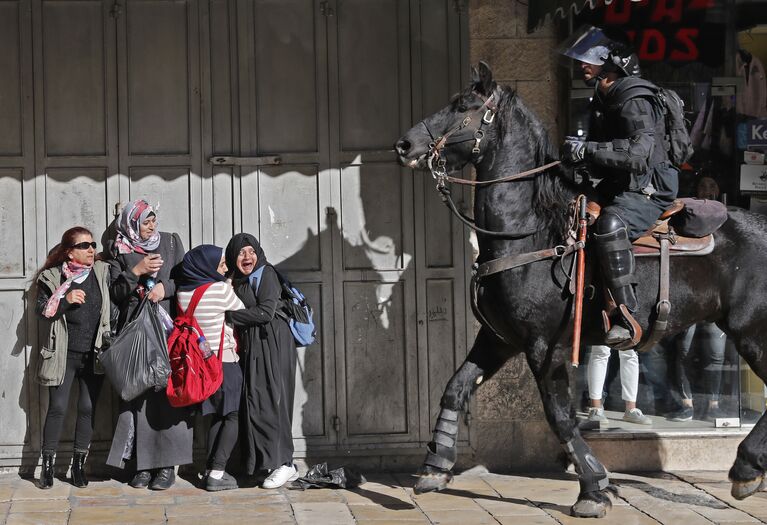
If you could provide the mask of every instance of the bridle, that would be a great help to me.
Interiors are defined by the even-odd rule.
[[[467,226],[479,233],[489,237],[507,239],[522,239],[538,233],[542,228],[520,232],[499,232],[487,230],[476,225],[474,220],[460,211],[452,198],[450,187],[452,183],[480,187],[532,177],[560,164],[560,161],[553,161],[541,166],[519,173],[496,179],[484,181],[471,181],[448,176],[444,154],[444,149],[448,146],[474,140],[472,156],[475,163],[482,155],[481,147],[485,134],[483,127],[493,124],[498,108],[497,102],[500,97],[500,87],[497,87],[487,99],[477,92],[473,93],[483,99],[483,105],[466,115],[461,122],[436,139],[424,121],[420,121],[433,141],[429,145],[427,164],[443,201],[455,216]],[[509,343],[506,338],[493,326],[479,308],[478,297],[481,280],[489,276],[541,261],[550,260],[559,260],[563,271],[569,280],[571,293],[573,293],[575,262],[569,275],[562,265],[565,257],[585,247],[585,241],[572,239],[572,242],[537,251],[504,256],[478,264],[474,264],[470,289],[471,293],[471,306],[476,318],[502,341]],[[581,195],[574,203],[586,198]]]
[[[471,181],[458,178],[447,175],[446,162],[444,155],[444,150],[447,146],[464,143],[473,140],[472,156],[475,161],[481,157],[481,145],[486,133],[482,128],[493,123],[498,109],[497,102],[500,98],[501,88],[497,87],[489,97],[485,97],[474,90],[474,95],[482,99],[483,103],[479,108],[470,112],[456,125],[439,137],[435,138],[425,121],[420,121],[433,141],[429,143],[429,150],[427,154],[427,165],[433,177],[436,181],[436,188],[439,192],[444,203],[465,225],[481,234],[494,238],[517,239],[528,237],[541,230],[537,229],[520,232],[498,232],[484,229],[476,225],[475,221],[459,210],[453,200],[449,184],[452,183],[475,186],[483,186],[523,179],[535,175],[559,164],[561,161],[554,161],[536,168],[502,178],[485,181]]]
[[[474,90],[473,94],[483,100],[483,104],[476,110],[465,116],[463,120],[439,137],[435,138],[425,121],[420,121],[433,141],[429,145],[427,164],[434,178],[439,181],[439,177],[447,177],[446,161],[442,152],[446,146],[474,140],[474,145],[472,149],[472,154],[475,160],[480,156],[481,151],[480,147],[485,134],[482,125],[490,125],[494,120],[498,107],[495,101],[499,98],[500,88],[498,86],[489,97],[485,97]],[[472,124],[476,122],[476,126]]]

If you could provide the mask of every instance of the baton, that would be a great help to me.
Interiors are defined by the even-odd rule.
[[[579,364],[579,356],[581,337],[582,314],[583,306],[585,271],[585,245],[587,229],[586,202],[586,197],[581,195],[578,202],[579,206],[578,235],[578,242],[580,246],[576,252],[577,262],[576,282],[575,305],[573,335],[572,358],[572,365],[577,368]]]

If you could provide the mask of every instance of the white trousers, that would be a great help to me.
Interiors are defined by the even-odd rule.
[[[593,400],[601,400],[611,348],[607,346],[590,346],[590,355],[587,374],[588,378],[589,397]],[[622,400],[635,403],[637,396],[639,373],[638,356],[636,350],[619,351]]]

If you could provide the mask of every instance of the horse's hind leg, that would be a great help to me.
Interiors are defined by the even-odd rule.
[[[428,444],[426,457],[414,488],[416,494],[444,489],[452,478],[451,471],[457,459],[457,449],[456,444],[459,425],[459,414],[465,407],[473,391],[486,379],[490,378],[510,357],[511,351],[483,328],[479,333],[470,352],[464,362],[451,378],[446,387],[440,403],[441,409],[433,432],[432,441]]]
[[[578,429],[569,386],[570,379],[567,366],[565,349],[559,346],[552,350],[547,349],[542,342],[539,347],[528,353],[528,362],[535,377],[541,394],[545,415],[550,426],[557,436],[569,459],[574,465],[579,478],[580,488],[578,499],[571,509],[571,513],[577,517],[604,517],[612,505],[608,492],[615,493],[615,489],[610,484],[606,470],[593,453],[590,447],[582,438]]]
[[[761,416],[759,420],[743,441],[739,445],[735,462],[729,472],[729,478],[732,483],[731,493],[734,498],[743,499],[761,490],[767,489],[767,480],[765,480],[765,471],[767,471],[767,412]],[[743,356],[751,368],[763,381],[767,382],[767,356],[762,347],[766,344],[763,338],[740,339],[737,345],[739,353]]]

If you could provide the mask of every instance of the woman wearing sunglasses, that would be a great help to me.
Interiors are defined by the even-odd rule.
[[[114,259],[110,260],[112,281],[111,298],[120,310],[118,327],[122,327],[138,306],[145,295],[173,316],[175,311],[173,298],[176,292],[175,276],[185,253],[180,237],[175,233],[159,232],[156,210],[146,201],[138,198],[125,206],[116,222],[117,234],[109,250]],[[192,463],[192,414],[189,408],[175,408],[170,405],[164,390],[159,392],[151,390],[131,401],[121,403],[117,425],[106,464],[119,468],[132,467],[136,473],[128,484],[133,487],[164,491],[175,483],[175,466]]]
[[[46,324],[48,335],[47,343],[41,350],[38,372],[38,381],[49,389],[49,403],[43,433],[42,457],[43,465],[39,486],[46,489],[53,486],[54,463],[72,386],[76,379],[79,387],[74,443],[74,453],[71,471],[73,485],[84,488],[88,483],[84,469],[93,431],[96,402],[103,383],[103,376],[96,371],[96,353],[101,349],[104,334],[110,332],[109,264],[96,259],[96,245],[89,230],[75,226],[64,233],[59,244],[49,254],[37,278],[37,294],[36,311]]]

